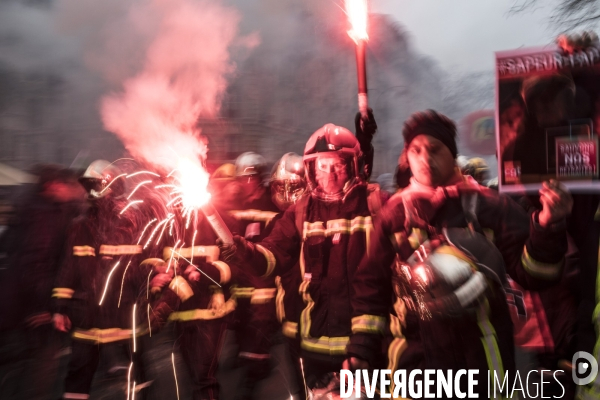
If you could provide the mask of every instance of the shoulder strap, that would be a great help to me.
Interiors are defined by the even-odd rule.
[[[461,203],[465,218],[470,229],[480,233],[484,233],[478,221],[477,214],[478,192],[468,192],[461,195]]]
[[[305,195],[300,198],[296,204],[295,213],[295,225],[301,241],[303,241],[303,234],[304,222],[306,218],[306,212],[310,196],[311,195]]]
[[[382,208],[382,204],[381,197],[380,188],[379,184],[371,183],[367,185],[367,198],[368,206],[371,216],[376,216]]]

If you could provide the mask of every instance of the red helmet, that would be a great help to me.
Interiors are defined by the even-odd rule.
[[[305,165],[307,182],[312,195],[321,199],[328,201],[340,200],[355,187],[362,182],[359,172],[359,158],[362,154],[360,148],[360,144],[356,138],[348,129],[331,124],[326,124],[315,132],[309,139],[305,147],[303,160]],[[317,181],[316,177],[320,158],[329,157],[335,154],[343,161],[347,175],[347,179],[341,189],[335,193],[326,192]]]

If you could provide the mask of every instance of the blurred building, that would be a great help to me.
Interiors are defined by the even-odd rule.
[[[199,121],[204,133],[209,139],[209,164],[216,164],[231,160],[244,151],[257,151],[273,162],[286,152],[293,151],[301,154],[305,142],[312,132],[328,122],[354,129],[354,115],[357,110],[356,68],[353,42],[346,33],[348,27],[345,15],[336,2],[279,0],[226,0],[241,11],[241,34],[257,33],[261,43],[246,54],[234,56],[237,66],[223,103],[220,120]],[[51,162],[69,165],[82,153],[87,160],[97,158],[118,158],[124,154],[123,146],[113,134],[104,131],[98,109],[98,98],[109,89],[68,65],[32,68],[9,62],[5,53],[0,59],[0,161],[23,170],[38,162]],[[374,110],[380,130],[374,141],[376,152],[374,175],[393,171],[402,146],[401,131],[404,120],[414,111],[425,108],[443,108],[442,75],[434,61],[419,54],[411,45],[407,32],[389,16],[373,14],[370,20],[367,67],[370,105]],[[28,47],[23,38],[28,27],[12,35],[4,35],[1,50]],[[54,1],[9,0],[26,8],[51,9]]]
[[[272,162],[289,150],[301,154],[306,140],[318,128],[328,122],[354,129],[354,116],[357,111],[357,85],[354,43],[346,33],[348,27],[343,12],[332,2],[302,2],[282,1],[273,6],[269,0],[234,1],[244,12],[243,29],[248,32],[259,32],[261,42],[239,66],[223,104],[221,121],[216,122],[202,121],[203,133],[209,137],[209,161],[214,162],[233,159],[240,153],[248,150],[259,152]],[[367,67],[370,105],[374,110],[380,130],[374,141],[376,152],[374,175],[394,170],[402,145],[401,131],[404,120],[415,110],[442,107],[441,73],[432,60],[419,54],[411,47],[409,38],[400,25],[389,16],[373,14],[370,21]]]

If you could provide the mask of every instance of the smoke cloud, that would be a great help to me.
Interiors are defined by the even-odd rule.
[[[132,155],[167,169],[175,167],[180,157],[191,160],[205,159],[207,148],[197,124],[198,118],[215,118],[218,114],[222,98],[227,86],[227,79],[233,72],[235,67],[230,56],[230,48],[241,45],[249,45],[251,41],[237,38],[240,17],[236,10],[213,0],[154,0],[137,3],[130,7],[119,29],[104,33],[104,54],[94,53],[87,60],[103,60],[104,72],[107,81],[112,82],[119,73],[109,61],[123,57],[123,48],[118,40],[122,38],[129,43],[146,43],[140,66],[140,71],[123,82],[121,91],[112,92],[102,98],[100,107],[104,127],[118,136]],[[132,62],[125,62],[120,65],[132,66]]]

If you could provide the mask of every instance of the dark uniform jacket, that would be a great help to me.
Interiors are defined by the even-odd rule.
[[[69,315],[74,331],[73,338],[103,343],[131,338],[133,326],[133,308],[138,298],[145,298],[146,284],[152,271],[139,265],[144,258],[143,243],[138,244],[135,236],[138,228],[127,215],[121,216],[118,212],[92,207],[87,213],[77,218],[70,228],[65,257],[52,293],[54,312]]]
[[[546,286],[559,276],[567,246],[565,226],[558,226],[553,229],[544,229],[536,222],[537,214],[530,217],[512,200],[476,184],[471,178],[458,185],[435,189],[423,187],[413,180],[406,190],[392,197],[382,212],[369,247],[369,254],[364,257],[353,280],[353,331],[348,348],[348,354],[367,360],[379,349],[381,337],[391,312],[392,332],[396,338],[389,352],[391,368],[481,369],[480,382],[486,381],[487,370],[495,370],[501,377],[507,369],[514,373],[513,329],[503,288],[490,282],[490,289],[486,293],[486,300],[479,308],[455,317],[420,318],[415,312],[407,311],[405,304],[399,304],[392,287],[392,265],[396,256],[401,260],[407,260],[431,232],[439,232],[444,227],[467,228],[467,220],[461,199],[464,192],[477,192],[476,218],[488,238],[492,240],[502,255],[508,274],[525,288],[534,289]],[[407,215],[404,201],[409,202],[412,215]]]
[[[260,275],[284,275],[293,268],[298,277],[299,286],[295,291],[300,294],[297,309],[301,310],[298,324],[294,323],[294,316],[287,329],[298,332],[303,350],[314,353],[343,356],[351,333],[351,311],[350,300],[353,295],[351,283],[359,262],[367,250],[367,244],[373,232],[373,224],[368,205],[366,185],[359,185],[350,192],[343,201],[333,202],[326,202],[310,197],[300,217],[300,232],[298,228],[297,211],[298,203],[290,207],[276,223],[270,235],[255,246],[252,263],[256,273]]]
[[[219,249],[215,244],[217,237],[202,213],[198,213],[198,218],[188,229],[178,229],[180,237],[173,236],[165,239],[168,245],[164,247],[162,256],[167,265],[171,264],[171,268],[177,268],[177,275],[163,294],[166,300],[177,296],[180,300],[172,307],[178,311],[170,315],[170,320],[185,324],[189,322],[203,320],[210,320],[224,317],[236,308],[235,299],[230,297],[231,284],[239,279],[239,273],[224,262],[219,260]],[[186,283],[181,283],[184,279],[181,275],[190,264],[190,262],[202,271],[198,281],[186,281],[190,289],[185,290]],[[229,222],[227,226],[232,227],[232,221],[224,214],[223,219]]]

